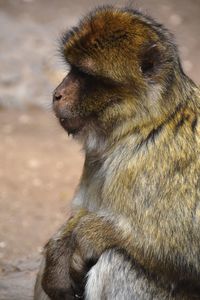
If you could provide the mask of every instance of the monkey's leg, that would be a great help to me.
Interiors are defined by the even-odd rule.
[[[143,271],[138,268],[121,253],[115,250],[110,250],[103,253],[96,264],[92,267],[87,276],[87,282],[85,290],[85,300],[148,300],[153,299],[158,300],[169,300],[171,299],[168,293],[164,291],[159,287],[157,287],[155,283],[144,275]],[[45,263],[45,259],[43,258],[37,278],[34,293],[34,300],[51,300],[44,291],[41,284]],[[69,296],[66,297],[69,300]],[[74,297],[70,299],[75,299]]]
[[[148,275],[131,261],[122,253],[114,249],[106,251],[102,254],[98,261],[87,274],[87,281],[85,289],[85,300],[153,300],[184,300],[199,299],[191,296],[188,297],[183,295],[172,295],[169,285],[167,285],[165,290],[156,277],[152,278]],[[34,293],[34,300],[51,300],[44,291],[41,282],[45,264],[45,259],[43,258],[37,278]],[[66,299],[70,300],[68,295]],[[71,299],[73,300],[76,298],[72,297]]]
[[[127,251],[128,247],[123,247],[127,245],[132,249],[129,243],[129,233],[127,236],[120,232],[120,226],[116,228],[114,223],[110,220],[91,213],[84,217],[79,225],[74,231],[74,237],[77,243],[77,247],[73,255],[71,262],[71,276],[77,272],[81,275],[81,270],[77,266],[84,265],[84,262],[96,262],[88,273],[88,280],[86,283],[86,300],[144,300],[186,300],[199,299],[199,291],[193,282],[184,281],[180,281],[179,277],[175,278],[169,278],[155,272],[147,266],[146,271],[139,265],[134,263],[134,253]],[[126,259],[127,255],[117,251],[116,249],[124,249],[125,253],[129,253],[132,260]],[[82,259],[84,261],[80,264],[75,263]],[[156,263],[162,265],[162,260]],[[80,255],[79,259],[76,258]]]
[[[161,283],[159,282],[159,278],[151,276],[145,273],[143,269],[135,265],[134,262],[129,260],[123,253],[117,250],[113,249],[104,252],[101,256],[96,264],[92,267],[87,276],[87,281],[85,289],[85,300],[155,300],[178,300],[195,299],[181,295],[172,295],[172,290],[170,285]]]
[[[141,269],[133,265],[133,262],[126,258],[123,254],[118,251],[113,249],[103,253],[96,264],[92,267],[87,276],[87,281],[85,291],[85,300],[149,300],[168,300],[172,299],[169,292],[168,293],[158,286],[155,283],[152,279],[147,278]],[[44,291],[41,284],[45,263],[45,259],[43,258],[37,278],[34,293],[34,300],[51,300]],[[66,299],[70,300],[69,295]],[[71,299],[75,299],[73,296]]]

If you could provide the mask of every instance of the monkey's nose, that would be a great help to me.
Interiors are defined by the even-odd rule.
[[[63,96],[61,92],[57,90],[55,90],[53,94],[53,102],[61,100],[62,96]]]

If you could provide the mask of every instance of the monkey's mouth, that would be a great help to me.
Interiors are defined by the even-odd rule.
[[[75,135],[79,133],[82,129],[84,126],[84,122],[78,117],[74,118],[70,118],[72,119],[66,118],[59,118],[59,121],[62,127],[67,131],[68,135]]]

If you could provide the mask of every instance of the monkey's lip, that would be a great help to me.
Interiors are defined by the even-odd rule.
[[[78,117],[70,119],[66,118],[59,118],[59,121],[62,127],[67,131],[68,135],[73,134],[71,135],[75,135],[79,133],[84,126],[84,124],[82,120]]]

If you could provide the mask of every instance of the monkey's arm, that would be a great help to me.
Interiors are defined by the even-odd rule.
[[[70,265],[70,259],[72,256],[74,248],[74,239],[72,239],[72,233],[74,229],[82,217],[88,212],[82,209],[77,212],[68,220],[48,242],[45,247],[44,256],[44,260],[42,270],[38,275],[39,289],[41,294],[41,284],[43,289],[50,298],[55,300],[64,299],[67,294],[67,299],[74,299],[73,283],[69,275]],[[34,298],[38,300],[41,298]],[[37,282],[36,287],[37,289]]]
[[[99,216],[96,214],[84,210],[80,210],[71,218],[47,244],[45,248],[46,252],[45,254],[46,260],[42,281],[43,288],[50,298],[54,300],[61,299],[67,295],[67,299],[71,299],[76,294],[80,295],[83,293],[85,284],[84,279],[91,266],[94,265],[102,253],[106,250],[115,247],[122,247],[123,241],[122,234],[123,236],[123,231],[120,233],[115,227],[111,220],[103,216]]]
[[[166,229],[162,227],[163,231],[158,231],[156,238],[150,226],[148,227],[144,233],[144,228],[139,228],[139,225],[130,223],[129,220],[121,216],[110,216],[97,214],[89,212],[82,217],[73,231],[72,236],[75,245],[70,263],[70,274],[76,278],[81,274],[81,267],[88,262],[92,261],[96,262],[103,252],[111,248],[115,248],[123,250],[137,263],[142,267],[152,273],[163,276],[171,280],[189,280],[198,282],[200,276],[198,267],[200,258],[199,250],[198,246],[194,247],[194,243],[190,242],[190,237],[186,235],[185,243],[178,247],[174,247],[173,241],[168,239],[168,233]],[[82,264],[79,263],[82,258]],[[157,222],[154,223],[158,226]]]
[[[147,247],[147,240],[144,234],[143,239],[140,232],[140,240],[137,239],[137,229],[132,226],[125,220],[119,217],[115,218],[84,211],[80,211],[63,227],[57,239],[51,239],[46,248],[46,267],[43,279],[43,288],[52,299],[61,299],[58,297],[56,298],[55,295],[68,294],[70,295],[83,293],[85,284],[84,279],[90,267],[96,263],[98,259],[105,250],[113,248],[122,249],[144,268],[150,272],[168,276],[170,280],[177,279],[193,279],[191,274],[194,270],[194,266],[185,264],[185,270],[183,266],[184,259],[187,263],[187,258],[181,257],[182,264],[179,265],[177,253],[170,248],[170,243],[160,244],[158,240],[152,247]]]

